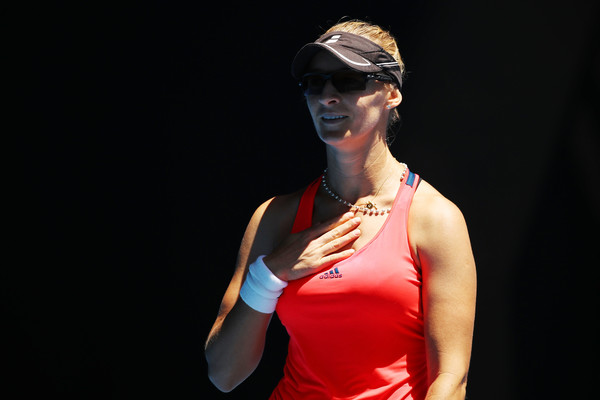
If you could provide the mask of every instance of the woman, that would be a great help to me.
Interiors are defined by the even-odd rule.
[[[242,241],[236,269],[206,344],[210,380],[222,391],[230,391],[251,374],[261,360],[268,325],[275,309],[291,337],[283,376],[270,399],[464,399],[472,341],[476,286],[475,267],[465,222],[458,208],[391,155],[386,139],[388,127],[397,117],[404,68],[394,38],[377,26],[356,20],[334,25],[320,39],[303,47],[294,60],[291,73],[300,80],[318,136],[326,144],[327,168],[321,178],[294,194],[274,197],[260,206],[252,217]]]

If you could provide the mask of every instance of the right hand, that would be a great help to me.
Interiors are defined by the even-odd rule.
[[[272,272],[280,279],[286,281],[296,280],[316,273],[333,264],[349,257],[354,253],[354,249],[341,250],[359,237],[361,233],[357,228],[361,221],[352,211],[330,220],[316,225],[303,231],[290,235],[269,255],[262,260]]]

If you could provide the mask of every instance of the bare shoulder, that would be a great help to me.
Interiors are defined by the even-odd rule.
[[[426,226],[432,224],[436,225],[449,223],[464,222],[463,214],[458,207],[444,196],[426,181],[421,181],[417,191],[415,193],[411,206],[410,217],[413,221]]]
[[[439,251],[446,251],[454,246],[466,247],[470,250],[470,244],[465,220],[462,213],[458,207],[444,196],[426,181],[421,181],[418,189],[415,193],[409,214],[409,235],[411,239],[411,247],[419,260],[424,252],[433,254]]]
[[[264,202],[257,208],[249,222],[241,244],[240,252],[240,256],[245,258],[254,259],[262,254],[269,254],[279,243],[284,238],[290,233],[301,197],[304,189],[302,189],[290,194],[276,196]]]

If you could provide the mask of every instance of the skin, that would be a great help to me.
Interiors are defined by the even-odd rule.
[[[320,188],[316,196],[312,228],[289,235],[303,189],[293,194],[274,197],[261,205],[250,220],[240,247],[235,273],[223,298],[219,312],[205,347],[210,379],[222,391],[230,391],[248,377],[260,362],[265,344],[265,335],[272,316],[253,310],[239,298],[239,292],[250,264],[260,255],[266,255],[263,261],[276,276],[287,282],[320,272],[336,262],[349,257],[373,238],[382,227],[385,218],[352,213]],[[426,400],[465,399],[475,311],[476,273],[466,224],[460,210],[425,181],[421,181],[413,199],[409,213],[408,230],[412,255],[423,276],[423,304],[429,385]],[[385,138],[390,109],[398,106],[403,98],[393,85],[370,80],[365,91],[339,94],[329,81],[321,94],[307,96],[307,102],[318,136],[327,145],[328,183],[341,197],[359,205],[372,201],[380,208],[390,208],[399,187],[403,168],[390,153]],[[326,73],[346,67],[326,52],[315,54],[308,71]]]

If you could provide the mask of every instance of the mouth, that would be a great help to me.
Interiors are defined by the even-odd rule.
[[[335,115],[329,114],[325,114],[321,116],[321,120],[325,122],[337,122],[345,119],[349,117],[348,116],[342,115]]]

